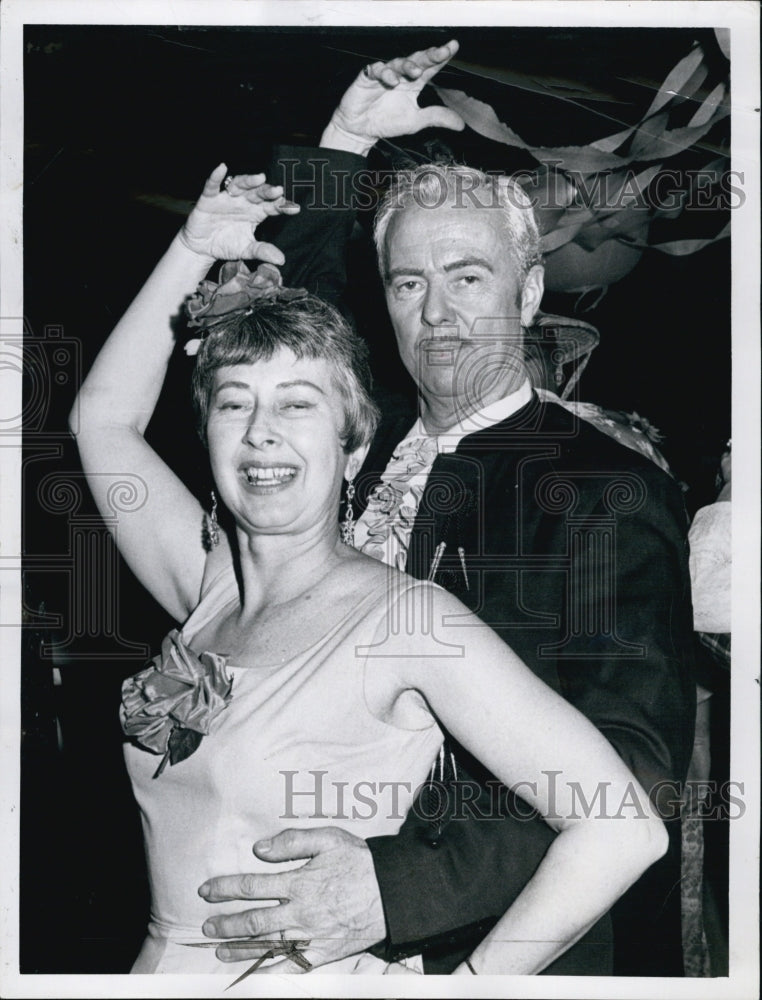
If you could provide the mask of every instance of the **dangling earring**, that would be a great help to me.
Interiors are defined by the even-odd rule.
[[[208,546],[209,550],[215,547],[219,544],[220,537],[219,534],[219,527],[217,517],[217,500],[214,490],[211,491],[212,505],[211,513],[205,515],[205,523]]]
[[[345,500],[345,514],[343,522],[340,529],[341,539],[344,544],[350,546],[354,546],[354,520],[353,501],[355,494],[354,479],[347,481]]]

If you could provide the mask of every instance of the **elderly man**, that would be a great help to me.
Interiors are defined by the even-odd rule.
[[[377,214],[375,236],[386,300],[401,359],[418,388],[419,417],[395,415],[384,422],[356,484],[354,540],[363,550],[451,590],[509,643],[533,670],[590,718],[609,739],[673,826],[671,851],[624,896],[613,912],[615,973],[680,975],[678,784],[684,779],[693,739],[695,687],[691,669],[691,617],[685,518],[680,491],[664,472],[552,403],[541,403],[529,383],[523,337],[543,297],[543,277],[536,221],[519,186],[468,169],[430,165],[397,178]],[[365,841],[327,829],[321,833],[287,830],[253,849],[266,860],[312,859],[290,877],[289,896],[277,906],[213,918],[204,928],[211,937],[285,934],[319,943],[327,961],[377,944],[394,957],[422,951],[428,972],[448,972],[517,896],[555,836],[543,822],[521,813],[509,791],[497,789],[451,739],[440,769],[397,836]],[[367,68],[346,94],[324,135],[320,151],[300,151],[301,165],[285,182],[316,176],[309,159],[327,160],[320,200],[307,188],[306,210],[279,234],[291,284],[309,283],[329,298],[343,286],[343,241],[352,226],[351,208],[336,206],[340,178],[357,173],[376,138],[411,133],[430,125],[463,127],[453,111],[417,106],[419,90],[458,49],[451,44]],[[582,974],[610,972],[605,920],[549,968],[550,973]],[[214,878],[199,890],[210,901],[269,898],[268,875]],[[628,803],[606,803],[603,773],[600,798],[579,808],[628,809]],[[299,971],[287,958],[266,971]],[[293,168],[295,151],[280,153]],[[242,957],[221,947],[219,957]]]

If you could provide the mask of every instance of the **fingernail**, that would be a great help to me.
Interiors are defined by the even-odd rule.
[[[201,896],[208,894],[210,889],[210,885],[207,881],[199,887],[198,892]]]
[[[255,846],[257,853],[267,853],[271,852],[272,844],[270,840],[262,840],[264,841],[257,842]]]
[[[216,924],[212,920],[208,920],[203,923],[202,929],[203,933],[208,936],[216,936]]]

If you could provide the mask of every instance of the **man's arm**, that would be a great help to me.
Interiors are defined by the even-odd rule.
[[[303,288],[334,305],[340,306],[347,279],[346,272],[347,249],[356,216],[355,193],[359,188],[358,178],[366,163],[364,157],[352,152],[327,148],[310,148],[283,145],[275,148],[267,176],[284,188],[284,196],[302,206],[301,214],[282,220],[271,220],[266,231],[267,239],[283,252],[286,262],[281,268],[284,284],[290,287]]]
[[[640,655],[586,659],[583,655],[558,659],[558,671],[564,696],[598,726],[646,790],[655,798],[664,783],[684,782],[692,749],[695,703],[691,590],[688,569],[687,519],[678,484],[650,464],[638,471],[645,497],[637,510],[616,514],[615,548],[607,562],[603,555],[583,568],[582,585],[587,588],[579,605],[590,621],[605,621],[605,613],[613,614],[610,627],[619,642],[641,649]],[[612,489],[607,503],[600,503],[593,515],[605,515],[617,499]]]
[[[645,489],[644,504],[632,512],[618,515],[613,583],[616,588],[616,638],[642,646],[642,659],[603,659],[600,664],[571,659],[558,665],[563,694],[597,725],[646,789],[665,820],[670,837],[669,851],[612,907],[615,975],[683,975],[679,884],[681,875],[680,799],[693,744],[696,697],[690,585],[687,564],[687,518],[678,484],[650,464],[639,470]],[[616,496],[609,492],[609,504]]]

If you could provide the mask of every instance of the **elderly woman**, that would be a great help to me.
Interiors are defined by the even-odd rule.
[[[122,516],[114,533],[122,554],[149,591],[183,627],[170,633],[152,665],[125,683],[122,710],[127,764],[143,820],[152,894],[149,932],[133,972],[231,972],[237,965],[219,962],[200,929],[214,909],[196,891],[205,879],[224,871],[252,870],[251,838],[269,836],[286,817],[292,826],[336,825],[363,837],[396,832],[441,749],[440,723],[559,832],[532,880],[462,967],[461,973],[538,973],[580,937],[667,847],[664,827],[614,750],[586,719],[537,679],[500,639],[443,589],[411,579],[359,553],[342,540],[337,519],[340,491],[358,470],[376,424],[363,346],[333,309],[310,296],[279,288],[280,251],[255,239],[256,225],[267,216],[297,210],[259,175],[238,178],[221,189],[226,167],[217,167],[185,225],[103,347],[78,397],[80,455],[96,501],[105,512],[111,479],[130,472],[146,482],[146,503]],[[266,260],[255,275],[229,264],[220,287],[204,281],[190,309],[202,331],[193,384],[202,435],[207,445],[216,492],[210,516],[144,439],[173,348],[173,315],[216,260]],[[573,794],[592,802],[599,776],[605,775],[610,801],[636,803],[623,813],[580,817]],[[313,943],[296,940],[286,924],[275,947],[305,970],[322,960]],[[359,954],[321,967],[321,972],[393,972],[358,946]],[[564,776],[549,788],[546,771]]]

